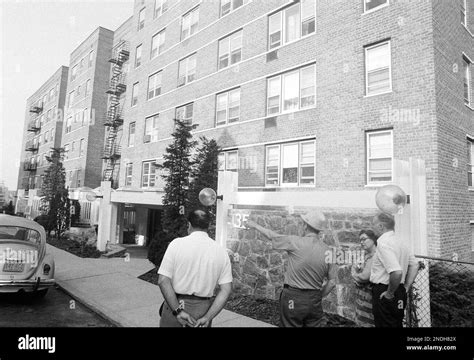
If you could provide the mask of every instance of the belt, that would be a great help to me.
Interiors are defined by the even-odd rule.
[[[209,300],[213,298],[211,297],[201,297],[193,295],[181,294],[176,294],[177,297],[183,299],[200,300]]]
[[[293,287],[287,284],[285,284],[284,283],[283,288],[288,289],[296,290],[301,291],[319,291],[322,289],[305,289]]]

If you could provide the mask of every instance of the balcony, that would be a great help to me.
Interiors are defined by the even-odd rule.
[[[121,146],[115,145],[117,146],[110,147],[106,147],[105,152],[104,150],[104,155],[102,158],[102,159],[107,160],[116,160],[120,158],[121,156]]]
[[[29,112],[38,114],[42,112],[43,110],[43,106],[41,105],[34,105],[30,107]]]
[[[25,148],[26,151],[37,152],[39,148],[39,144],[36,142],[27,142]]]
[[[27,131],[31,132],[35,132],[35,133],[41,130],[41,126],[40,122],[34,121],[28,125]]]
[[[37,163],[36,162],[30,163],[32,162],[24,162],[23,167],[24,171],[36,171],[37,167]]]

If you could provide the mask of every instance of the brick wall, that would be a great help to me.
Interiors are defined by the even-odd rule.
[[[471,226],[468,221],[474,220],[474,193],[468,189],[466,164],[468,163],[467,154],[466,135],[474,136],[474,109],[465,106],[463,102],[463,78],[462,69],[463,53],[467,55],[470,59],[474,59],[474,38],[461,23],[460,12],[460,1],[449,2],[437,0],[433,2],[433,33],[435,53],[435,85],[437,125],[439,183],[435,189],[440,201],[435,206],[438,214],[432,220],[434,226],[438,231],[437,236],[428,244],[433,255],[445,258],[451,258],[457,255],[461,259],[470,260],[471,250]],[[474,29],[473,19],[474,1],[468,1],[469,27],[472,33]]]

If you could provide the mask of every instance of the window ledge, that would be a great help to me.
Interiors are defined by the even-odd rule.
[[[464,104],[467,108],[473,111],[474,111],[474,107],[472,107],[472,106],[468,104]]]
[[[364,185],[364,188],[368,189],[369,188],[380,188],[387,185],[393,185],[393,183],[391,182],[386,182],[388,183],[374,184],[368,184]]]
[[[364,98],[369,98],[381,95],[384,95],[393,93],[393,92],[392,88],[391,90],[386,92],[380,93],[369,95],[364,95]]]
[[[474,33],[470,31],[470,30],[467,26],[466,24],[462,24],[461,22],[462,25],[465,29],[471,36],[472,37],[474,37]]]
[[[469,187],[468,190],[470,192],[474,192],[474,187]]]

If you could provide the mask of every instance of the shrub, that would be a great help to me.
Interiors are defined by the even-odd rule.
[[[470,270],[465,266],[461,264],[449,264],[435,263],[430,266],[430,287],[431,305],[432,327],[472,327],[472,314],[474,314],[474,307],[472,299],[474,299],[474,278],[472,269]]]
[[[173,240],[173,236],[165,231],[160,231],[162,232],[157,233],[150,243],[148,250],[148,255],[147,257],[150,262],[152,262],[158,269],[161,264],[163,258],[169,243]]]

